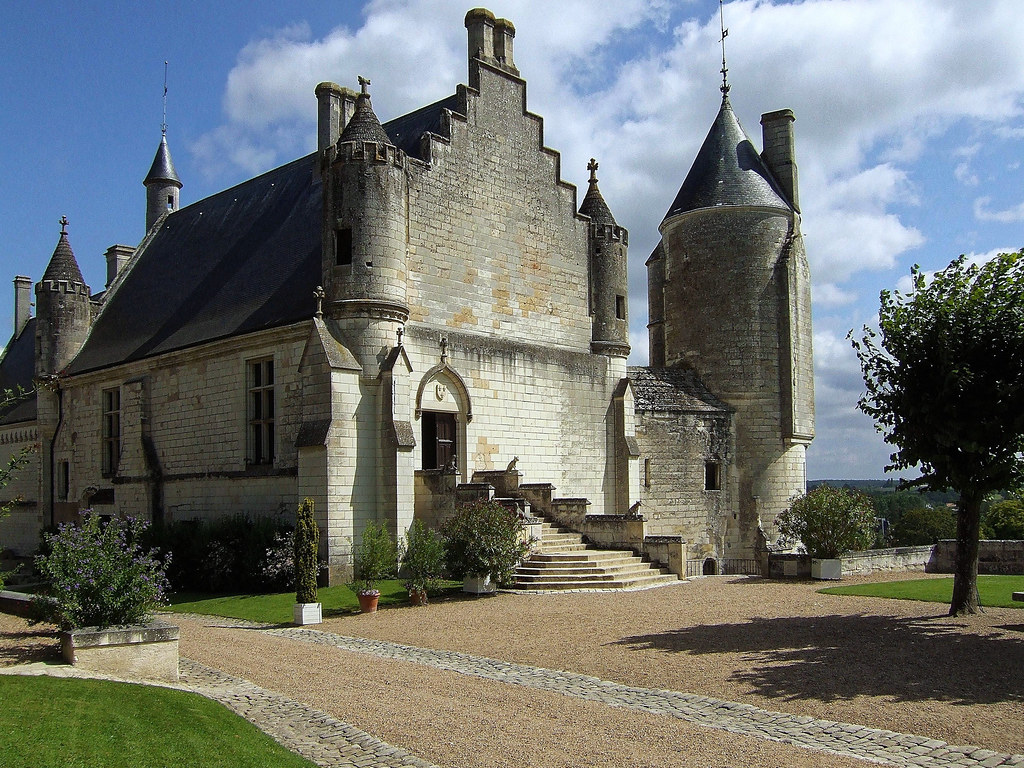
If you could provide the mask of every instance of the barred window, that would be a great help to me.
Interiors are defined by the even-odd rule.
[[[251,464],[272,464],[275,456],[275,411],[274,388],[274,359],[264,359],[250,362],[248,368],[248,418],[249,424],[248,459]]]
[[[121,432],[120,425],[120,388],[106,389],[101,392],[102,410],[102,429],[101,468],[102,474],[107,476],[115,474],[119,465]]]

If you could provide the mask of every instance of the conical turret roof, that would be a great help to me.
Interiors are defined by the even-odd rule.
[[[592,158],[588,168],[591,173],[588,190],[580,208],[580,213],[589,216],[595,224],[617,226],[616,222],[598,187],[598,180],[596,176],[598,165]]]
[[[727,97],[723,97],[722,106],[681,187],[665,218],[668,219],[679,214],[699,209],[723,206],[763,206],[791,210],[792,206],[787,201],[774,178],[738,122]]]
[[[84,284],[84,279],[69,242],[65,228],[68,222],[65,217],[61,219],[62,228],[59,240],[42,278],[43,281],[66,281]]]
[[[350,142],[372,142],[394,146],[373,110],[370,100],[370,96],[364,87],[370,83],[366,81],[363,86],[363,91],[358,97],[354,113],[352,117],[340,136],[339,143]]]
[[[151,167],[144,181],[144,186],[156,182],[171,183],[176,185],[180,188],[183,186],[175,170],[166,140],[166,134],[164,134]]]

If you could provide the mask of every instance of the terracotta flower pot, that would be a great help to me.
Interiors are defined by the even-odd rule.
[[[377,611],[379,596],[379,591],[373,590],[371,591],[361,591],[357,593],[360,609],[362,613],[372,613]]]
[[[414,606],[425,606],[428,602],[427,591],[413,588],[409,590],[410,603]]]

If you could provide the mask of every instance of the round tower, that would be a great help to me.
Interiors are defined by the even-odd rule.
[[[407,183],[405,154],[393,144],[373,111],[368,90],[369,80],[360,77],[361,90],[352,115],[339,136],[333,162],[326,173],[323,254],[323,285],[326,292],[325,313],[333,320],[367,373],[375,375],[381,362],[376,358],[382,349],[393,347],[396,331],[408,319],[407,286]]]
[[[628,281],[627,264],[628,232],[617,224],[598,187],[597,171],[598,163],[592,158],[587,168],[590,172],[589,187],[579,212],[591,219],[588,229],[588,244],[590,263],[590,311],[593,319],[591,348],[594,353],[620,358],[628,357],[630,350],[628,339]]]
[[[805,447],[813,435],[813,386],[812,382],[809,274],[793,192],[787,193],[742,130],[723,87],[722,107],[660,228],[663,241],[648,263],[651,303],[661,315],[650,327],[651,363],[692,368],[714,393],[735,409],[736,450],[734,488],[740,507],[734,520],[729,520],[726,541],[732,549],[722,557],[746,557],[761,526],[772,541],[778,536],[773,521],[795,495],[805,490]]]
[[[88,334],[91,322],[90,289],[85,283],[69,242],[66,229],[68,222],[62,216],[59,240],[42,278],[35,286],[37,322],[36,329],[36,377],[46,377],[58,374],[68,365],[80,349]]]
[[[166,140],[166,132],[163,132],[160,144],[151,167],[144,181],[147,192],[146,232],[148,232],[159,219],[167,213],[179,210],[179,192],[182,186],[174,167]]]

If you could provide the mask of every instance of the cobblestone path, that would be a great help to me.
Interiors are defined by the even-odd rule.
[[[268,634],[297,641],[329,645],[347,651],[421,664],[448,671],[602,702],[611,706],[676,717],[703,726],[882,764],[944,768],[1024,766],[1024,755],[1014,755],[968,746],[956,746],[925,737],[761,709],[751,705],[680,692],[629,686],[580,674],[491,659],[453,651],[426,649],[383,641],[355,638],[305,628],[267,626],[238,621],[217,619],[218,624],[262,629]],[[364,765],[368,766],[427,765],[405,757],[411,762],[319,763],[323,765]],[[325,716],[315,713],[316,729]],[[191,617],[208,621],[211,617]]]
[[[259,687],[252,683],[183,658],[179,662],[179,687],[218,701],[262,730],[288,749],[325,768],[437,768],[432,764],[313,708]]]

